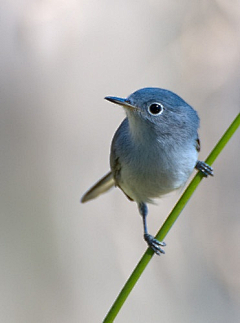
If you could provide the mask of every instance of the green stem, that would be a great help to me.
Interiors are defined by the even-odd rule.
[[[105,318],[103,323],[113,322],[125,301],[146,267],[151,259],[153,255],[152,249],[148,248],[137,265],[121,291],[118,296]],[[157,234],[156,237],[158,240],[162,241],[165,237],[178,217],[202,179],[204,177],[199,171],[192,180],[175,206]],[[210,165],[215,161],[218,156],[240,125],[240,114],[238,114],[232,123],[219,141],[206,160],[206,163]]]

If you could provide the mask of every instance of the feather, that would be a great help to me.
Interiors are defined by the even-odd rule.
[[[107,174],[101,179],[91,188],[84,194],[81,200],[82,203],[84,203],[99,196],[100,194],[104,193],[114,186],[115,184],[115,183],[112,172],[110,172]]]

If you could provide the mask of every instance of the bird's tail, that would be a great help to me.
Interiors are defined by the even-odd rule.
[[[85,193],[81,199],[81,202],[84,203],[88,201],[97,197],[103,193],[104,193],[114,186],[115,184],[115,183],[112,172],[110,172],[107,174],[101,179],[91,188]]]

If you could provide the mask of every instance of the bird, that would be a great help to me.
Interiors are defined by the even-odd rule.
[[[147,244],[157,255],[164,254],[165,242],[157,240],[148,231],[147,222],[148,208],[147,204],[154,203],[155,199],[182,188],[186,183],[195,168],[202,173],[204,177],[213,176],[213,169],[206,163],[198,160],[198,154],[200,150],[200,143],[198,132],[200,121],[197,112],[179,96],[171,91],[155,87],[148,87],[137,90],[125,98],[106,96],[105,99],[124,108],[126,116],[116,131],[112,140],[110,154],[110,166],[111,170],[83,195],[81,202],[84,203],[97,197],[114,186],[119,188],[129,200],[137,203],[138,209],[143,221],[143,237]]]

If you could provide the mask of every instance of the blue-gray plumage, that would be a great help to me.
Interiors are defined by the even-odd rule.
[[[211,167],[197,159],[200,148],[200,143],[197,131],[199,127],[199,118],[196,111],[177,95],[170,91],[157,88],[145,88],[135,92],[125,99],[114,97],[106,97],[105,99],[124,107],[127,116],[117,130],[112,141],[110,159],[111,172],[109,173],[89,190],[82,198],[82,203],[96,197],[113,186],[118,186],[130,200],[137,202],[139,211],[143,218],[144,230],[144,238],[148,244],[156,254],[165,253],[161,247],[165,245],[165,242],[160,242],[148,233],[146,219],[148,210],[146,203],[152,203],[154,198],[157,198],[181,187],[186,183],[194,168],[196,168],[202,172],[204,176],[213,175],[213,171]]]

